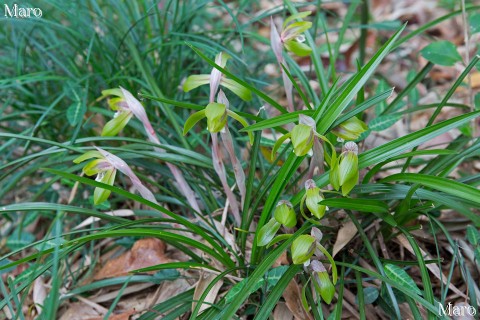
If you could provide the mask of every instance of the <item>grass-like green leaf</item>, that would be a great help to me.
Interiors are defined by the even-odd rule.
[[[465,199],[480,205],[480,190],[476,189],[476,188],[466,184],[455,181],[450,179],[439,177],[424,174],[404,173],[395,174],[382,179],[382,182],[387,182],[400,181],[412,183],[416,183],[433,189],[441,191],[445,193]]]
[[[386,160],[403,152],[404,151],[412,148],[428,141],[454,128],[456,128],[480,116],[480,110],[455,117],[409,134],[362,153],[359,156],[359,167],[364,168]]]
[[[354,97],[369,79],[377,67],[393,46],[393,45],[398,38],[406,26],[403,26],[385,43],[365,66],[357,73],[353,77],[348,83],[345,88],[343,88],[338,96],[328,107],[324,112],[319,112],[313,117],[317,123],[317,131],[321,134],[325,134],[328,128],[332,125]]]

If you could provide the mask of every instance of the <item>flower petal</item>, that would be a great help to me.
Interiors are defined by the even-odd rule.
[[[275,220],[288,228],[292,228],[296,225],[297,221],[295,212],[294,212],[292,204],[288,201],[284,200],[281,200],[277,205],[274,211],[274,216]]]
[[[134,113],[127,111],[117,111],[118,115],[106,123],[102,130],[101,136],[114,136],[118,134],[127,124],[132,117]]]
[[[315,250],[315,238],[309,235],[301,235],[295,239],[292,244],[291,248],[292,256],[292,260],[294,264],[302,264],[309,261]]]
[[[183,85],[183,88],[184,92],[188,92],[202,85],[208,84],[210,80],[210,75],[208,74],[202,74],[198,75],[192,75],[187,78]]]
[[[120,88],[124,96],[125,100],[128,105],[128,107],[133,114],[134,114],[136,118],[140,120],[144,126],[146,131],[153,135],[155,132],[148,118],[145,110],[141,103],[128,91],[121,87]]]
[[[186,135],[197,122],[204,118],[205,118],[205,110],[201,110],[192,114],[186,121],[184,126],[183,135]]]
[[[113,167],[107,160],[103,159],[96,159],[91,161],[85,165],[82,171],[88,176],[91,176],[108,170],[113,169]]]
[[[224,104],[218,103],[212,102],[214,103],[209,103],[205,109],[205,115],[207,119],[207,127],[209,131],[214,133],[219,132],[224,128],[227,122],[227,116],[226,107]]]
[[[107,200],[112,191],[101,188],[97,187],[94,191],[94,204],[97,205]],[[97,181],[113,186],[116,174],[116,170],[109,170],[104,172],[103,172],[101,176]]]
[[[312,24],[311,22],[307,21],[298,21],[300,22],[295,22],[287,26],[283,31],[281,35],[281,38],[283,42],[293,39],[310,28],[311,28]]]
[[[281,63],[283,62],[282,47],[283,47],[279,32],[278,31],[274,23],[273,18],[272,16],[271,19],[271,29],[270,36],[271,46],[274,53],[278,62]]]
[[[73,162],[78,164],[79,163],[92,158],[103,158],[103,155],[98,151],[89,151],[85,153],[74,159]]]
[[[221,71],[215,68],[213,68],[210,75],[210,102],[214,102],[215,99],[214,99],[219,87],[221,79],[222,79],[222,75]],[[228,59],[228,55],[224,56],[223,58],[224,53],[220,52],[216,57],[215,59],[215,63],[221,67],[224,68]]]
[[[283,24],[283,28],[285,28],[288,24],[294,20],[298,19],[302,19],[310,15],[311,13],[311,11],[306,11],[302,12],[299,12],[296,14],[290,16],[286,19],[285,20]]]
[[[239,84],[233,80],[231,79],[226,78],[222,78],[220,82],[221,85],[227,88],[243,100],[246,101],[250,101],[252,98],[252,94],[250,90]]]
[[[309,46],[303,43],[301,43],[293,39],[292,40],[286,41],[284,44],[286,49],[291,52],[298,56],[303,57],[308,56],[311,54],[312,50]]]

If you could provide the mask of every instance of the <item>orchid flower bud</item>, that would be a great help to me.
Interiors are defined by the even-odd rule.
[[[296,225],[297,221],[295,211],[294,213],[293,207],[290,201],[284,200],[280,200],[282,201],[279,201],[275,209],[274,213],[274,217],[276,221],[288,228],[292,228]]]
[[[360,135],[364,132],[368,130],[368,126],[364,122],[360,120],[356,117],[352,117],[341,124],[332,130],[332,133],[338,137],[344,140],[354,140],[358,139]]]
[[[313,236],[309,235],[299,235],[293,242],[291,248],[292,255],[292,259],[294,264],[303,264],[306,262],[308,262],[314,253],[316,248],[316,240]]]
[[[330,181],[333,187],[337,190],[342,189],[342,193],[345,197],[349,193],[358,182],[359,175],[358,162],[358,147],[356,143],[350,141],[345,144],[343,148],[342,153],[336,162],[332,166],[330,173]]]
[[[321,219],[325,213],[328,208],[324,205],[318,205],[324,199],[323,195],[320,190],[312,179],[310,179],[305,182],[305,189],[306,195],[305,193],[306,205],[310,211],[317,219]]]
[[[289,138],[292,143],[295,155],[299,156],[303,156],[308,154],[312,155],[312,148],[317,137],[323,140],[327,139],[316,132],[316,125],[315,121],[311,117],[300,114],[299,117],[299,123],[288,133],[284,135],[279,139],[275,142],[271,155],[272,161],[277,151],[280,147],[283,142]]]

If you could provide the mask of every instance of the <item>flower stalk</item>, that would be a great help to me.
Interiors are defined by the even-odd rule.
[[[186,121],[184,127],[184,135],[198,122],[204,118],[207,120],[207,128],[211,135],[212,141],[212,154],[213,166],[221,182],[233,215],[235,221],[237,225],[241,225],[240,209],[242,211],[246,195],[245,174],[240,162],[235,153],[232,136],[228,128],[228,116],[239,122],[245,127],[249,124],[241,116],[229,109],[229,102],[225,94],[220,88],[220,86],[225,87],[243,99],[247,101],[251,99],[251,94],[249,90],[227,78],[218,70],[214,67],[209,75],[193,75],[188,77],[184,84],[183,89],[187,92],[197,87],[208,83],[210,87],[209,103],[205,109],[194,113]],[[220,141],[217,134],[220,133],[221,141],[227,152],[233,167],[237,187],[240,193],[241,199],[239,204],[227,181],[226,172],[224,164],[224,160],[220,152]],[[224,68],[229,57],[227,54],[220,52],[215,59],[215,63]],[[253,143],[253,135],[249,133],[250,142]],[[215,96],[218,98],[215,103]]]

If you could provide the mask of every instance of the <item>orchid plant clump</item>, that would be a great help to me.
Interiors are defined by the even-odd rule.
[[[306,157],[306,162],[311,157],[310,166],[304,186],[304,193],[300,203],[301,216],[307,221],[319,225],[328,212],[328,207],[322,204],[325,192],[335,192],[320,189],[313,179],[314,167],[322,169],[325,163],[330,169],[329,176],[331,187],[346,197],[358,182],[358,146],[354,141],[368,129],[365,123],[353,116],[330,131],[344,144],[341,153],[338,157],[335,146],[329,138],[317,132],[317,122],[310,116],[299,114],[298,123],[276,141],[271,152],[271,161],[275,160],[276,152],[290,140],[295,157]],[[236,155],[231,134],[229,130],[229,117],[242,125],[243,129],[249,127],[247,121],[236,112],[230,109],[230,103],[225,93],[220,87],[227,89],[244,101],[251,101],[252,97],[251,91],[225,75],[221,70],[225,69],[230,55],[220,52],[215,58],[215,66],[209,74],[190,75],[183,83],[183,91],[188,92],[203,85],[209,85],[209,102],[203,109],[192,114],[185,122],[183,132],[185,136],[201,119],[206,119],[206,128],[211,136],[213,166],[222,184],[232,216],[237,226],[241,225],[241,214],[246,196],[245,174],[240,161]],[[321,245],[322,235],[319,229],[313,227],[311,235],[301,235],[294,240],[291,246],[292,260],[294,264],[303,264],[307,273],[311,277],[313,286],[325,302],[330,303],[335,291],[334,287],[337,277],[336,265],[328,251]],[[309,11],[290,16],[283,24],[282,31],[278,33],[272,18],[271,25],[271,46],[281,70],[290,112],[295,109],[293,102],[292,82],[287,76],[288,66],[283,56],[284,51],[299,56],[308,56],[313,50],[304,43],[305,39],[304,33],[312,26],[311,22],[302,20],[310,15]],[[107,103],[115,113],[114,117],[106,123],[102,131],[102,136],[113,136],[119,134],[134,116],[143,124],[148,140],[159,146],[154,148],[159,153],[164,152],[142,104],[127,90],[120,88],[104,90],[101,97],[111,97]],[[155,197],[143,184],[123,160],[97,147],[97,151],[90,151],[74,160],[76,163],[95,158],[84,166],[83,172],[88,175],[97,175],[96,180],[109,185],[113,185],[117,170],[126,174],[143,197],[156,203]],[[274,210],[272,218],[257,231],[257,246],[269,247],[291,235],[287,234],[277,235],[282,226],[287,231],[296,227],[298,220],[294,205],[289,200],[280,200]],[[176,180],[177,185],[194,209],[200,213],[200,208],[191,189],[178,168],[172,164],[167,163]],[[236,186],[240,194],[239,202],[228,182],[221,147],[225,148],[234,171]],[[100,203],[108,198],[110,191],[96,187],[94,194],[95,204]],[[332,281],[328,274],[327,269],[320,260],[326,257],[331,265]],[[249,141],[253,145],[253,133],[247,130]],[[225,210],[222,220],[224,226],[227,218]],[[328,145],[328,150],[324,149],[323,145]]]

